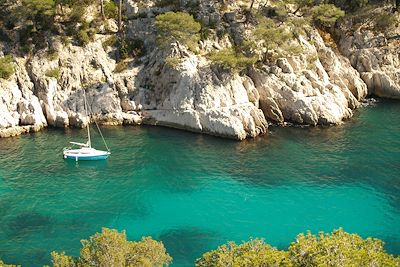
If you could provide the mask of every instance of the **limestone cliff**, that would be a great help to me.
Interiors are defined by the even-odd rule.
[[[56,127],[83,127],[89,122],[83,108],[83,89],[86,93],[92,118],[106,125],[141,124],[162,125],[241,140],[266,133],[269,121],[280,124],[291,122],[299,124],[320,125],[338,124],[352,116],[352,112],[367,95],[396,98],[400,98],[399,47],[388,43],[398,42],[383,36],[383,43],[372,42],[375,37],[372,32],[359,28],[350,35],[345,33],[344,26],[340,29],[339,48],[324,40],[316,29],[309,29],[295,40],[304,49],[301,55],[282,57],[272,63],[250,68],[238,74],[221,69],[204,56],[206,51],[229,47],[240,41],[248,22],[237,18],[240,10],[239,4],[224,12],[219,4],[208,5],[201,0],[197,16],[204,24],[222,25],[230,31],[231,38],[212,33],[207,40],[201,41],[199,53],[195,54],[175,45],[168,51],[158,50],[155,40],[154,22],[155,14],[165,11],[150,4],[139,6],[135,2],[126,1],[128,17],[136,17],[126,22],[126,34],[131,38],[140,38],[149,52],[138,60],[128,60],[126,69],[122,71],[116,69],[115,50],[101,45],[109,37],[104,34],[95,34],[94,41],[84,47],[71,44],[64,44],[56,37],[52,45],[58,57],[49,58],[46,48],[28,57],[15,57],[16,72],[9,80],[0,79],[0,137],[12,136],[26,132],[39,130],[48,125]],[[165,58],[180,53],[180,61],[174,65],[168,64]],[[58,78],[47,74],[48,70],[58,70]]]
[[[382,30],[376,27],[378,22],[370,19],[363,23],[357,22],[354,18],[344,20],[339,26],[337,30],[340,52],[350,60],[352,66],[358,71],[368,87],[369,94],[387,98],[400,99],[400,36],[399,15],[397,12],[397,25],[384,25]],[[383,8],[379,8],[369,15],[378,19],[382,19],[383,14],[392,12]]]

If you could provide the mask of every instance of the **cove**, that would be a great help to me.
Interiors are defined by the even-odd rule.
[[[38,133],[12,138],[0,139],[0,256],[6,263],[18,263],[24,266],[38,266],[50,263],[50,252],[55,250],[74,255],[79,253],[80,241],[105,227],[126,230],[130,240],[138,239],[142,236],[149,236],[162,241],[173,258],[173,266],[192,266],[196,258],[228,241],[240,242],[255,237],[265,238],[268,243],[284,250],[293,241],[298,233],[308,231],[329,231],[342,226],[346,231],[381,238],[390,253],[400,254],[400,117],[399,102],[378,100],[378,102],[359,109],[353,118],[342,125],[330,127],[270,127],[268,135],[251,140],[240,142],[160,127],[120,127],[104,128],[103,132],[113,153],[106,162],[70,162],[62,160],[62,149],[71,140],[84,139],[85,130],[68,129],[62,130],[48,129]],[[101,148],[101,139],[95,136],[94,144]]]

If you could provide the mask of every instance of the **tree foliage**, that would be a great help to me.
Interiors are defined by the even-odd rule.
[[[53,267],[69,267],[80,266],[84,267],[89,266],[134,266],[159,266],[168,265],[172,259],[166,251],[162,243],[154,240],[149,237],[145,237],[140,241],[136,242],[132,241],[127,241],[125,231],[120,232],[107,228],[103,228],[101,233],[97,233],[86,240],[81,241],[82,245],[79,258],[74,258],[61,253],[54,252],[51,254],[52,258]]]
[[[260,40],[267,50],[274,49],[282,45],[293,37],[293,35],[286,27],[282,26],[277,26],[272,19],[261,17],[257,26],[254,32],[254,36],[255,40]]]
[[[260,239],[255,239],[238,245],[234,242],[230,242],[226,245],[222,245],[215,250],[206,253],[199,259],[195,262],[197,267],[209,267],[242,266],[285,266],[290,267],[292,264],[289,258],[289,253],[284,251],[280,251],[270,246]]]
[[[329,28],[334,26],[337,20],[345,15],[345,12],[339,8],[332,4],[322,4],[312,8],[311,12],[312,14],[313,20],[317,23],[325,27]]]
[[[118,17],[118,7],[114,1],[106,1],[104,5],[104,12],[106,17],[109,18],[117,19]]]
[[[13,59],[11,55],[7,55],[1,58],[0,59],[0,78],[6,79],[10,78],[13,73],[14,75],[15,70],[13,62]]]
[[[302,48],[298,43],[294,41],[296,39],[294,33],[298,32],[303,26],[301,23],[297,22],[297,24],[293,26],[294,23],[290,20],[289,20],[284,23],[276,23],[273,19],[262,16],[258,16],[258,24],[255,28],[251,37],[251,41],[255,43],[255,50],[263,50],[263,56],[262,60],[266,62],[272,59],[271,52],[275,52],[275,57],[290,56],[302,52]]]
[[[159,45],[164,48],[168,46],[174,42],[178,42],[188,47],[189,49],[194,50],[197,46],[197,42],[199,41],[200,37],[199,33],[201,28],[201,24],[195,21],[192,15],[184,12],[166,12],[168,13],[161,14],[156,17],[157,39]]]
[[[210,55],[209,57],[211,61],[227,69],[229,69],[235,72],[235,71],[239,71],[255,63],[257,59],[253,56],[248,57],[244,55],[240,49],[227,48],[222,50],[221,50],[211,54]]]
[[[53,24],[53,18],[55,14],[55,9],[56,5],[54,0],[23,0],[21,5],[18,11],[21,16],[28,20],[32,22],[36,30],[46,29]]]
[[[290,245],[289,250],[293,263],[297,266],[384,266],[400,266],[400,258],[396,258],[391,255],[386,253],[383,248],[383,241],[373,238],[362,239],[359,235],[347,233],[343,229],[333,230],[332,234],[320,232],[317,236],[309,232],[306,234],[299,234],[296,241]]]
[[[19,265],[8,264],[4,263],[0,258],[0,267],[19,267]]]
[[[400,266],[400,257],[395,257],[385,252],[383,248],[383,242],[378,239],[372,238],[363,239],[358,234],[350,234],[340,229],[334,231],[330,234],[326,234],[322,232],[316,235],[309,232],[306,234],[299,234],[294,242],[290,246],[287,251],[281,251],[274,248],[258,239],[243,243],[239,245],[232,242],[221,246],[215,250],[204,254],[201,258],[196,261],[196,266],[200,267],[217,266],[292,266],[300,267],[303,266],[311,267],[316,266],[330,266],[334,267],[339,266]]]
[[[48,77],[52,77],[58,80],[60,77],[60,68],[56,67],[57,68],[52,68],[47,70],[45,73],[46,76]]]

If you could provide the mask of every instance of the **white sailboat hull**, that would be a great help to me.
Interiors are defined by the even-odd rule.
[[[85,160],[85,161],[98,160],[102,160],[107,159],[111,152],[98,150],[94,149],[95,148],[81,147],[83,148],[75,149],[66,149],[63,151],[63,155],[64,159],[71,159],[76,161],[80,161]]]

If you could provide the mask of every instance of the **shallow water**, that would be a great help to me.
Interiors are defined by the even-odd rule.
[[[80,241],[105,227],[126,229],[130,240],[149,235],[163,241],[173,259],[173,266],[189,266],[206,251],[231,240],[239,242],[254,237],[264,237],[269,244],[285,249],[298,233],[306,231],[329,231],[342,226],[346,231],[383,239],[389,252],[400,255],[400,102],[381,101],[376,104],[358,109],[353,119],[340,126],[325,128],[271,128],[267,136],[240,142],[158,127],[125,127],[105,128],[103,132],[113,153],[106,162],[68,162],[61,158],[62,149],[70,140],[83,141],[85,130],[58,130],[50,129],[34,134],[0,140],[0,257],[6,262],[34,266],[49,264],[51,251],[56,250],[75,255],[79,253]],[[101,141],[97,135],[94,140]]]

